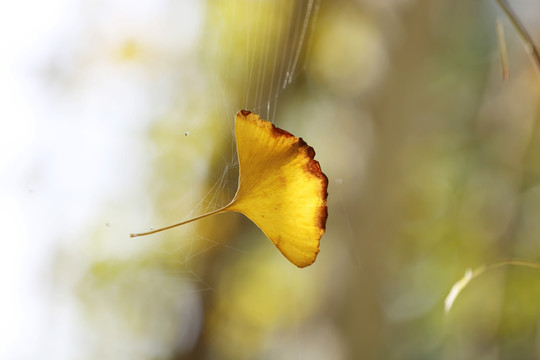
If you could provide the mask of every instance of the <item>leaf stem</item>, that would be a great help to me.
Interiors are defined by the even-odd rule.
[[[197,220],[219,213],[226,211],[226,210],[230,205],[230,204],[224,207],[207,213],[188,220],[168,226],[141,233],[132,233],[131,232],[130,237],[136,237],[148,235],[152,234],[166,230],[186,224],[190,223]]]

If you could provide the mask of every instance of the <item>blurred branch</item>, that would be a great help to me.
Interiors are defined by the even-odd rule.
[[[505,0],[496,0],[499,5],[503,11],[509,19],[521,37],[525,45],[527,51],[532,57],[539,72],[540,72],[540,54],[532,39],[532,38],[525,28],[516,15]]]

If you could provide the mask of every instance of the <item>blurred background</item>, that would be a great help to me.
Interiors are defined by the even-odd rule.
[[[444,298],[467,269],[504,258],[540,259],[540,76],[518,35],[495,1],[337,0],[167,0],[137,1],[30,0],[0,4],[0,95],[0,218],[2,246],[0,253],[0,359],[540,359],[540,271],[518,267],[493,270],[472,281],[445,315]],[[302,138],[318,152],[316,158],[329,179],[328,222],[316,263],[302,270],[288,262],[256,226],[238,213],[219,215],[155,235],[131,239],[128,234],[167,225],[213,210],[229,202],[236,191],[238,168],[234,138],[234,114],[243,108]],[[536,42],[540,43],[540,2],[517,0],[510,3]],[[496,20],[502,20],[507,47],[509,79],[502,81]]]

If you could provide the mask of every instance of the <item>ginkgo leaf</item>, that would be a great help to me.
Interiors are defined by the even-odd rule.
[[[242,110],[236,114],[235,131],[240,168],[238,189],[232,201],[223,208],[174,225],[140,234],[131,234],[132,237],[151,234],[185,224],[207,216],[226,211],[234,211],[242,213],[258,226],[285,256],[289,260],[298,267],[304,267],[313,263],[319,251],[319,241],[325,231],[327,215],[327,177],[322,173],[319,163],[314,159],[315,151],[303,141],[284,130],[277,128],[271,123],[248,111]]]

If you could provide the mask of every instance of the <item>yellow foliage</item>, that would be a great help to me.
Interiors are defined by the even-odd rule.
[[[140,234],[131,234],[132,237],[150,234],[188,223],[207,216],[226,211],[234,211],[242,213],[255,223],[268,237],[289,261],[301,268],[313,264],[319,251],[319,241],[325,231],[327,215],[327,178],[322,172],[318,162],[314,159],[315,151],[302,140],[264,120],[249,111],[243,110],[237,113],[235,129],[240,169],[238,190],[232,201],[222,208],[178,224]]]

